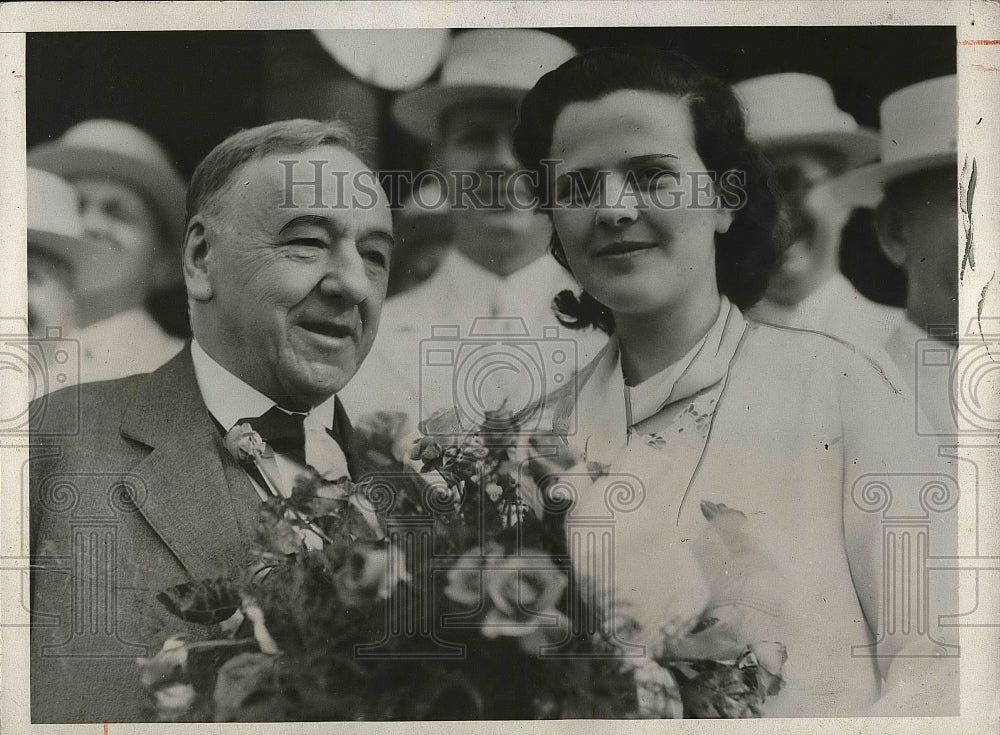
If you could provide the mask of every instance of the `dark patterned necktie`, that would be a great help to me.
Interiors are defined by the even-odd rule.
[[[297,413],[288,413],[275,405],[261,416],[238,420],[238,425],[248,423],[275,452],[294,458],[302,464],[306,465],[305,450],[305,435],[303,425],[305,414]]]

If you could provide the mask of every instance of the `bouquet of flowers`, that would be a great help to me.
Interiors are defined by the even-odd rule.
[[[359,421],[354,450],[366,470],[354,479],[324,476],[309,468],[286,498],[276,491],[261,506],[257,537],[247,564],[226,577],[181,585],[161,592],[159,599],[178,619],[202,625],[205,635],[169,637],[155,656],[139,660],[140,676],[157,718],[163,721],[372,720],[690,717],[758,716],[764,699],[779,690],[783,648],[719,644],[716,621],[705,615],[650,656],[624,643],[630,623],[607,625],[572,571],[559,509],[547,499],[557,470],[535,443],[523,441],[509,416],[492,416],[488,430],[410,438],[403,415],[383,413]],[[229,450],[250,468],[261,469],[269,448],[247,424],[227,435]]]

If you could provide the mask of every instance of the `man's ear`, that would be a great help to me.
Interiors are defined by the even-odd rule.
[[[187,228],[183,252],[183,269],[186,288],[190,297],[199,302],[206,302],[212,300],[213,292],[210,270],[211,254],[211,248],[208,238],[205,223],[200,214],[190,220]]]
[[[875,225],[880,245],[887,258],[898,267],[905,267],[907,256],[905,229],[905,224],[898,210],[884,200],[877,207],[874,213]]]

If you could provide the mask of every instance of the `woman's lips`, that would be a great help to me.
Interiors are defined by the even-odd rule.
[[[651,242],[629,241],[618,241],[603,246],[599,248],[593,253],[593,257],[603,258],[610,257],[624,257],[632,255],[636,253],[655,248],[656,244]]]

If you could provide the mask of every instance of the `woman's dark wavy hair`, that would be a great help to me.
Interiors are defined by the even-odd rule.
[[[771,276],[780,263],[786,246],[778,185],[765,158],[747,136],[743,110],[729,86],[678,55],[660,49],[645,47],[595,49],[580,54],[543,76],[522,101],[514,145],[520,161],[538,175],[539,201],[550,202],[553,182],[548,181],[549,168],[541,163],[550,156],[554,127],[559,114],[571,103],[597,100],[622,89],[658,92],[685,100],[693,123],[696,150],[708,170],[720,177],[727,171],[745,172],[746,204],[736,212],[728,232],[716,235],[716,272],[720,291],[742,310],[759,301]],[[585,291],[578,296],[567,290],[557,295],[555,305],[563,325],[579,329],[595,326],[611,334],[614,328],[611,311]],[[551,248],[556,259],[569,270],[562,244],[553,232]]]

